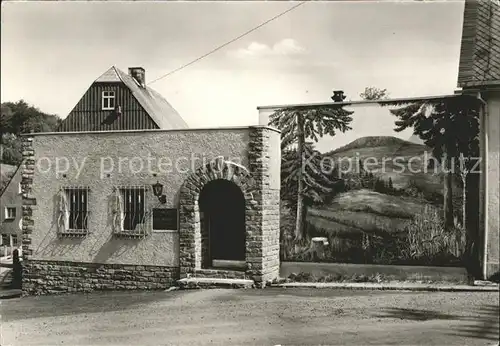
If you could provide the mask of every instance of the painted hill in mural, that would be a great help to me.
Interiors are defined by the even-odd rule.
[[[307,220],[317,229],[327,234],[334,234],[338,236],[346,236],[365,232],[377,234],[390,234],[402,230],[414,216],[415,214],[424,212],[427,205],[423,199],[404,196],[393,196],[380,193],[366,189],[360,189],[339,194],[329,205],[318,207],[313,207],[308,210]]]
[[[427,146],[410,142],[396,137],[388,136],[369,136],[359,138],[348,144],[325,154],[327,156],[333,159],[337,167],[341,167],[343,172],[348,171],[352,169],[357,170],[357,159],[370,164],[364,169],[371,171],[374,175],[386,180],[391,178],[394,188],[405,188],[411,183],[415,183],[420,188],[425,191],[436,193],[440,193],[442,189],[442,178],[437,169],[429,168],[429,160],[431,160],[431,150]]]
[[[390,136],[370,136],[359,138],[344,146],[324,154],[333,160],[337,168],[342,168],[342,178],[344,182],[355,180],[362,184],[347,185],[328,204],[311,206],[306,213],[307,233],[310,237],[325,236],[329,239],[327,261],[337,262],[376,263],[414,263],[401,258],[401,253],[384,254],[389,247],[393,249],[401,245],[395,245],[409,229],[421,233],[419,237],[429,242],[437,235],[442,233],[443,195],[443,177],[438,169],[429,168],[429,160],[432,160],[431,151],[427,146]],[[294,215],[288,210],[282,210],[282,230],[294,229]],[[461,190],[455,186],[454,193],[457,203],[456,210],[460,210],[459,205]],[[359,160],[371,165],[360,170],[356,167]],[[372,250],[363,250],[365,240],[369,242]],[[371,253],[371,259],[367,261],[367,251]],[[409,243],[403,239],[404,244]]]

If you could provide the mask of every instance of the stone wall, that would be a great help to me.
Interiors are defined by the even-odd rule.
[[[109,289],[154,289],[167,287],[183,275],[196,275],[202,277],[235,278],[251,278],[263,285],[279,275],[279,176],[280,148],[279,143],[280,133],[275,129],[264,127],[249,128],[212,130],[207,133],[199,131],[144,131],[121,133],[36,134],[23,138],[22,194],[23,200],[23,249],[24,269],[23,290],[25,294],[38,294]],[[246,201],[246,272],[207,270],[202,267],[202,239],[197,198],[206,181],[227,178],[241,187]],[[156,233],[142,239],[122,239],[114,237],[106,220],[108,211],[103,202],[110,187],[146,181],[151,183],[157,180],[166,184],[164,190],[167,195],[167,206],[179,207],[179,231]],[[132,153],[138,156],[146,156],[151,151],[160,154],[179,156],[183,153],[198,152],[207,153],[210,160],[222,155],[225,159],[240,158],[239,163],[224,160],[220,171],[200,164],[195,172],[150,176],[151,172],[132,175],[119,171],[100,178],[97,169],[99,155],[113,154],[115,158]],[[91,186],[97,196],[89,198],[92,216],[88,234],[78,239],[59,238],[54,226],[54,195],[62,184]],[[71,169],[64,175],[38,172],[37,160],[43,157],[55,158],[61,156],[80,158],[90,156],[90,160],[84,161],[87,169],[79,173]],[[174,186],[179,180],[185,183]],[[116,149],[110,154],[111,145]]]
[[[265,127],[251,127],[249,135],[248,168],[226,160],[222,158],[210,165],[201,167],[186,180],[181,189],[180,194],[180,267],[181,278],[194,275],[206,277],[209,271],[203,271],[207,266],[205,256],[208,244],[200,226],[198,199],[203,187],[212,180],[221,179],[229,180],[239,186],[243,193],[245,199],[246,257],[245,255],[247,269],[244,277],[249,277],[262,286],[267,281],[277,278],[279,274],[279,209],[280,145],[280,133],[276,130]],[[214,271],[209,276],[224,277],[219,271]]]
[[[252,227],[255,227],[255,238],[258,244],[247,248],[247,257],[255,259],[256,262],[250,270],[255,281],[264,283],[279,277],[279,245],[280,229],[279,225],[280,219],[279,211],[280,201],[280,192],[279,187],[276,183],[279,179],[279,167],[274,164],[281,161],[281,156],[280,145],[276,146],[279,141],[279,134],[271,129],[263,127],[255,127],[250,134],[249,163],[249,167],[254,177],[257,191],[253,196],[259,206],[259,210],[256,214]]]
[[[34,229],[34,225],[33,212],[37,207],[35,198],[33,197],[32,192],[33,179],[35,170],[35,161],[33,143],[33,138],[28,137],[24,137],[22,146],[23,148],[23,162],[21,166],[22,176],[21,182],[22,194],[22,255],[24,261],[28,260],[31,256],[33,252],[32,241],[31,236]]]
[[[179,267],[168,267],[133,265],[88,263],[74,262],[29,260],[23,264],[23,294],[37,295],[76,292],[89,292],[95,290],[145,290],[164,289],[173,285],[179,276]]]

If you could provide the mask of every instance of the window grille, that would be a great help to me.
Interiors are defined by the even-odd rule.
[[[64,187],[63,192],[65,198],[60,199],[59,232],[63,235],[86,235],[88,232],[88,218],[90,213],[88,204],[89,192],[89,187]]]
[[[143,186],[123,186],[118,188],[120,199],[116,202],[122,205],[114,209],[116,214],[120,213],[122,215],[115,215],[115,227],[115,234],[127,236],[144,236],[149,233],[150,217],[148,217],[147,208],[147,188]]]

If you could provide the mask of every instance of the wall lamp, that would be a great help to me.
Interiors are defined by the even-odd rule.
[[[165,204],[166,202],[166,195],[162,194],[163,190],[163,185],[157,181],[157,183],[152,185],[154,195],[157,197],[160,203]]]

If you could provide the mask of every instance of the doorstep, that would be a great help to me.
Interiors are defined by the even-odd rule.
[[[238,279],[216,278],[201,278],[191,277],[187,278],[181,279],[177,281],[180,289],[189,289],[212,288],[230,288],[234,289],[239,288],[254,288],[254,281],[247,279]]]
[[[0,299],[4,299],[17,298],[22,296],[22,290],[20,289],[0,289]]]

